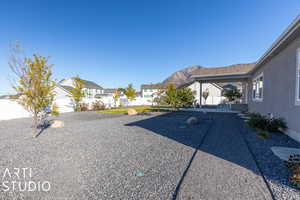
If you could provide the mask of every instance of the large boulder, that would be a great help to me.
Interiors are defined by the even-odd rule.
[[[64,122],[59,120],[54,120],[53,122],[52,120],[50,127],[53,128],[60,128],[64,127]]]
[[[194,125],[199,123],[199,120],[195,117],[189,117],[186,121],[187,124],[190,125]]]
[[[130,115],[137,115],[138,114],[136,110],[132,108],[130,108],[127,110],[127,114]]]

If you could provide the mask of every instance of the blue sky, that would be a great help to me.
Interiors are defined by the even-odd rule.
[[[38,53],[44,56],[51,56],[50,63],[54,64],[54,78],[58,80],[78,75],[84,79],[88,79],[96,82],[105,88],[123,87],[130,83],[139,88],[140,84],[160,82],[172,73],[189,65],[197,64],[208,67],[216,67],[239,63],[253,62],[257,60],[300,12],[300,0],[253,0],[249,1],[235,0],[212,1],[196,0],[94,0],[78,1],[58,0],[18,0],[2,0],[0,8],[0,93],[12,92],[9,81],[11,74],[8,66],[9,42],[17,40],[21,42],[27,56],[31,56],[32,53]]]

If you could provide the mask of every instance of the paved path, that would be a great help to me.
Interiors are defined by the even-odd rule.
[[[215,120],[199,148],[185,177],[176,199],[213,199],[217,200],[232,199],[241,199],[245,200],[262,199],[272,199],[267,186],[262,177],[241,135],[238,124],[239,123],[233,115],[227,114],[215,114],[214,116]]]
[[[191,113],[186,112],[160,115],[144,116],[107,116],[89,112],[85,113],[71,113],[60,117],[65,123],[65,127],[60,129],[48,129],[37,139],[30,138],[30,119],[22,119],[0,122],[0,177],[2,177],[4,168],[25,167],[33,168],[33,174],[31,178],[35,181],[51,181],[51,192],[24,192],[12,191],[8,193],[0,190],[0,199],[123,199],[134,199],[138,200],[147,199],[194,199],[272,199],[266,186],[239,132],[235,119],[232,114],[214,114],[212,121],[211,114]],[[201,119],[201,123],[195,126],[187,127],[184,122],[190,116],[195,116]],[[146,175],[142,177],[136,176],[136,172],[142,172]],[[8,182],[17,178],[13,177]]]

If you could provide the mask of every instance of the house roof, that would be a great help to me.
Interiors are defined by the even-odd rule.
[[[72,92],[71,91],[73,88],[74,87],[62,85],[58,84],[58,86],[62,88],[68,92]]]
[[[86,80],[82,80],[84,81],[84,86],[85,88],[94,89],[104,89],[102,87],[95,83],[91,81]]]
[[[200,77],[218,76],[231,75],[244,75],[248,73],[254,68],[255,64],[254,63],[250,63],[248,64],[239,64],[222,67],[212,68],[201,68],[197,70],[194,71],[192,75],[193,78]]]
[[[104,97],[111,96],[111,94],[105,93],[103,94],[97,94],[96,93],[95,98],[99,98]]]
[[[141,85],[141,89],[159,89],[164,87],[162,83],[158,83],[156,84],[143,84]]]
[[[94,82],[86,80],[81,79],[83,80],[83,83],[85,88],[94,89],[103,89],[103,88]],[[59,83],[62,87],[64,85],[62,85],[65,80],[66,82],[66,79],[62,79]],[[71,79],[71,80],[75,78],[76,77],[73,77],[69,79]],[[69,80],[68,78],[67,80]]]
[[[104,91],[105,95],[107,93],[113,93],[118,89],[114,88],[108,88],[104,89]]]
[[[271,46],[260,58],[255,66],[250,72],[251,73],[255,72],[258,68],[260,68],[263,64],[267,62],[276,55],[283,49],[292,41],[300,35],[300,15],[298,15],[295,19],[279,37]]]

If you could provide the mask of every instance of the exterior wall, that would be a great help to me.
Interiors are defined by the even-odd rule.
[[[158,90],[156,89],[142,89],[142,97],[144,98],[151,99],[156,96],[154,95],[157,94]]]
[[[73,105],[71,100],[70,97],[68,97],[69,94],[64,90],[59,87],[56,87],[54,90],[56,94],[55,97],[54,102],[58,107],[60,113],[69,112],[73,112]]]
[[[249,80],[248,100],[249,108],[249,112],[258,112],[265,115],[272,113],[276,117],[283,117],[287,122],[291,132],[298,132],[299,137],[300,139],[300,125],[299,121],[300,113],[300,106],[295,105],[296,77],[296,73],[297,65],[296,61],[297,55],[297,50],[300,46],[300,37],[299,37],[278,54],[265,64],[254,74],[253,78],[262,72],[264,73],[263,102],[257,102],[252,99],[252,80]]]
[[[206,104],[204,103],[205,101],[203,97],[202,98],[202,105],[217,105],[221,103],[223,99],[226,99],[220,94],[222,93],[221,89],[217,87],[212,84],[208,83],[203,83],[202,86],[202,92],[206,90],[210,91],[209,92],[209,96],[206,101]],[[200,84],[199,82],[195,82],[189,86],[187,87],[190,88],[194,93],[195,99],[197,103],[200,103],[199,98],[200,100]]]

